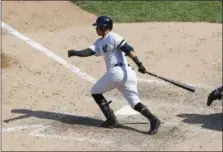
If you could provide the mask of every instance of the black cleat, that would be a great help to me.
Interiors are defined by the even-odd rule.
[[[118,125],[118,121],[113,111],[114,110],[110,110],[108,113],[108,117],[107,117],[106,121],[104,121],[101,125],[101,127],[108,128],[113,128],[117,126]]]
[[[221,100],[222,99],[222,95],[220,91],[216,89],[212,91],[208,96],[207,103],[206,102],[207,106],[210,106],[214,100],[218,100],[216,99]]]
[[[159,119],[157,118],[153,118],[155,119],[150,120],[150,129],[148,133],[150,135],[156,134],[158,130],[161,123]]]
[[[113,120],[108,120],[104,121],[101,125],[101,127],[108,128],[112,128],[117,127],[118,123],[117,119]]]

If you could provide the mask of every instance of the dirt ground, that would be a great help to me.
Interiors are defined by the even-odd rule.
[[[99,124],[104,118],[90,95],[90,89],[93,84],[86,78],[80,76],[66,68],[61,64],[9,33],[6,29],[2,29],[2,129],[2,150],[18,150],[22,151],[43,150],[75,151],[86,150],[98,151],[103,150],[112,150],[116,151],[129,150],[158,151],[165,150],[192,151],[222,150],[222,101],[216,101],[208,108],[205,103],[208,93],[222,83],[222,24],[200,23],[164,23],[152,22],[148,23],[114,24],[114,31],[123,36],[135,49],[137,54],[149,71],[156,73],[165,77],[196,86],[196,92],[192,93],[164,82],[153,77],[137,73],[139,80],[138,88],[141,100],[156,115],[161,119],[162,123],[158,133],[152,137],[146,134],[149,128],[147,120],[139,114],[132,112],[124,98],[115,90],[106,94],[107,99],[113,100],[111,105],[122,125],[120,128],[108,129],[100,128]],[[88,47],[97,37],[95,30],[91,25],[97,17],[84,11],[70,2],[62,1],[27,1],[10,1],[3,1],[2,6],[2,21],[26,36],[45,47],[72,65],[79,68],[90,76],[97,80],[105,72],[105,66],[103,58],[92,57],[88,58],[67,58],[67,49],[80,49]],[[134,63],[128,59],[133,68],[137,69]],[[127,110],[121,114],[119,110],[123,108]]]

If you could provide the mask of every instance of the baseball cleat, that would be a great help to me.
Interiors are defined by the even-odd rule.
[[[150,129],[148,133],[150,135],[156,134],[159,128],[161,123],[159,119],[157,118],[153,118],[155,119],[150,120]]]
[[[113,128],[117,126],[118,124],[118,123],[117,119],[113,120],[108,120],[104,121],[101,125],[101,127],[108,128]]]
[[[220,91],[217,89],[213,90],[208,96],[207,103],[206,102],[207,106],[210,106],[214,100],[218,100],[216,99],[221,100],[222,99],[222,95]]]

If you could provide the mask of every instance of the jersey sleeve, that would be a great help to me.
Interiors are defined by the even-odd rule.
[[[98,40],[96,40],[92,45],[87,48],[89,48],[93,51],[94,51],[96,56],[101,56],[101,53],[98,46],[99,44],[98,45]]]
[[[115,48],[119,48],[124,45],[127,41],[121,36],[117,34],[115,34],[114,37],[114,46]]]

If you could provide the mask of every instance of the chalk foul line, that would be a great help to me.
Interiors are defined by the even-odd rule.
[[[62,58],[56,55],[46,48],[37,43],[31,39],[25,36],[8,25],[3,22],[2,23],[2,28],[4,29],[21,40],[25,42],[37,50],[41,52],[49,57],[53,59],[57,62],[61,64],[69,70],[75,73],[83,79],[87,80],[88,82],[95,83],[96,81],[93,77],[84,72],[83,72],[78,68],[73,65],[70,64]]]

